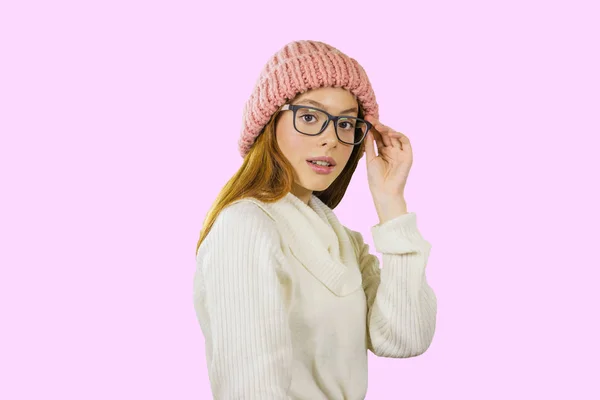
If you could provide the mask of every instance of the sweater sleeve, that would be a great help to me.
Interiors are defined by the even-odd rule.
[[[281,273],[284,257],[281,250],[279,233],[270,217],[252,202],[239,202],[222,210],[198,252],[196,274],[194,280],[194,300],[198,315],[205,314],[207,318],[200,320],[206,341],[208,372],[214,399],[289,399],[288,391],[291,384],[291,373],[293,353],[283,283],[285,275]]]
[[[369,253],[369,246],[365,243],[361,234],[346,228],[353,239],[357,250],[368,308],[367,321],[368,348],[375,354],[382,357],[401,358],[413,357],[424,353],[432,342],[436,325],[437,303],[436,295],[426,281],[425,270],[432,245],[423,238],[417,228],[415,212],[411,212],[397,217],[382,224],[375,225],[371,229],[376,250],[382,254],[383,266],[380,270],[378,257]]]

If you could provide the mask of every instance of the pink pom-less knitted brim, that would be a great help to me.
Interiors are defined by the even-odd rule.
[[[284,104],[298,94],[308,90],[323,87],[341,87],[348,90],[354,94],[366,113],[379,119],[379,111],[374,92],[365,70],[358,62],[332,46],[319,41],[301,40],[291,42],[275,53],[263,68],[252,92],[244,107],[242,131],[238,143],[239,151],[242,157],[246,156],[258,136],[273,114]]]

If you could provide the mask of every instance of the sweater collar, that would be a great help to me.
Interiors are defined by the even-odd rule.
[[[362,287],[362,280],[355,250],[347,232],[332,210],[316,196],[312,194],[308,205],[291,193],[287,193],[285,197],[275,203],[266,203],[251,199],[268,213],[276,222],[282,235],[293,254],[305,268],[331,291],[338,296],[345,296]]]

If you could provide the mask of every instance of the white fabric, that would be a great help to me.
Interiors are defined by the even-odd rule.
[[[367,387],[367,349],[379,356],[401,358],[420,355],[431,345],[436,325],[437,298],[426,280],[425,270],[431,246],[418,232],[415,212],[408,213],[371,228],[376,250],[382,253],[383,268],[364,242],[362,235],[343,226],[330,208],[313,195],[308,205],[289,192],[283,199],[274,203],[266,203],[253,199],[243,199],[225,208],[219,215],[197,254],[197,266],[194,278],[194,307],[205,338],[206,360],[214,399],[265,399],[356,400],[365,398]]]

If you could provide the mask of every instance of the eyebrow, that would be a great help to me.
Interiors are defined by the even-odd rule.
[[[317,101],[309,99],[301,99],[297,102],[309,103],[316,106],[321,108],[326,109],[326,107],[321,103]],[[358,112],[358,108],[354,107],[353,108],[347,109],[340,112],[342,115],[349,112]]]

